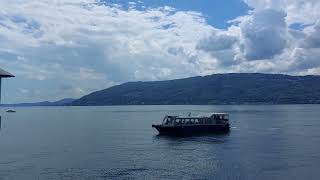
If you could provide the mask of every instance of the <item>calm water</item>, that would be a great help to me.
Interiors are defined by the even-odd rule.
[[[275,106],[129,106],[107,107],[55,107],[17,108],[17,113],[2,113],[2,128],[0,132],[0,179],[123,179],[218,179],[269,180],[320,179],[320,105],[277,105]],[[159,122],[165,114],[186,114],[191,111],[197,113],[217,111],[223,111],[231,114],[231,124],[232,128],[230,134],[177,138],[157,136],[157,132],[151,128],[151,124]]]

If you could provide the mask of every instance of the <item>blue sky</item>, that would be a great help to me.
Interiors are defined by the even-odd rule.
[[[239,16],[246,14],[250,7],[244,2],[240,0],[182,0],[148,0],[142,1],[136,0],[138,1],[129,1],[132,2],[136,2],[138,7],[144,6],[147,8],[155,8],[163,6],[170,6],[182,11],[192,11],[201,12],[206,19],[207,23],[219,28],[226,28],[230,26],[229,20],[231,20]],[[122,0],[110,0],[112,1],[105,1],[109,3],[120,4],[126,8],[128,8],[128,1]]]
[[[0,4],[0,67],[16,75],[16,78],[4,80],[3,103],[31,102],[49,100],[58,100],[64,98],[78,98],[91,92],[129,81],[139,81],[162,80],[218,73],[239,72],[281,73],[296,75],[320,75],[320,0],[314,0],[202,0],[161,0],[155,1],[147,0],[133,1],[113,0],[107,1],[85,0],[2,0]]]

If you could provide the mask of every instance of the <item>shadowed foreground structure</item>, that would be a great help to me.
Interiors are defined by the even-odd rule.
[[[2,90],[1,92],[2,86],[2,78],[6,78],[15,77],[15,76],[8,72],[0,68],[0,105],[1,103],[1,94]]]
[[[15,76],[10,73],[0,68],[0,106],[1,104],[1,97],[2,89],[1,91],[2,87],[1,88],[2,85],[2,78],[8,78],[13,77]],[[1,115],[0,117],[0,130],[1,128]]]

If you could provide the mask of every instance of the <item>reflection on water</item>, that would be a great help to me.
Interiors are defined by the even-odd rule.
[[[20,108],[17,114],[2,113],[2,127],[0,135],[0,179],[145,179],[231,179],[258,180],[281,179],[319,179],[318,165],[320,161],[320,120],[320,105],[280,105],[278,106],[128,106],[106,107],[54,107]],[[156,130],[152,128],[151,124],[159,123],[165,114],[186,114],[190,112],[202,113],[211,112],[226,112],[230,114],[231,128],[230,132],[226,134],[213,134],[194,136],[175,137],[167,136],[158,136]]]
[[[213,133],[200,134],[190,135],[179,135],[175,136],[169,135],[159,135],[161,134],[155,135],[153,136],[155,140],[163,141],[167,141],[175,143],[183,142],[190,143],[188,142],[207,143],[223,143],[230,134],[230,130],[229,132]]]

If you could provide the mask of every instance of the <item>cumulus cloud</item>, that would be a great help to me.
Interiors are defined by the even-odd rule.
[[[304,46],[306,48],[320,48],[320,19],[315,25],[308,28],[306,28],[306,37],[304,41],[302,46]]]
[[[208,36],[200,40],[197,46],[197,49],[210,53],[212,57],[216,59],[217,65],[221,67],[230,66],[237,63],[234,58],[235,54],[234,52],[234,48],[238,42],[238,37],[233,34],[229,34],[226,32],[220,30],[216,30],[213,32]]]
[[[262,10],[268,8],[283,11],[287,13],[286,20],[289,25],[294,23],[311,24],[318,20],[320,16],[320,1],[318,0],[244,0],[247,4],[256,10]]]
[[[224,34],[219,34],[213,33],[212,35],[206,38],[201,40],[199,43],[198,48],[208,51],[218,51],[232,49],[232,46],[236,43],[238,39],[234,36],[232,36]]]
[[[92,0],[77,0],[54,1],[45,0],[39,1],[33,0],[31,1],[1,1],[0,22],[0,61],[4,68],[10,69],[17,75],[17,79],[26,80],[41,81],[50,81],[59,87],[62,82],[69,82],[73,87],[85,89],[82,95],[93,89],[105,88],[111,85],[127,81],[140,80],[151,80],[168,79],[189,76],[206,73],[214,73],[213,69],[207,68],[212,66],[211,62],[205,59],[210,56],[198,54],[196,49],[197,41],[213,29],[198,12],[184,11],[178,11],[171,7],[162,7],[150,9],[141,9],[135,8],[136,4],[130,4],[128,10],[118,5],[99,2]],[[44,93],[48,94],[48,88],[42,87]],[[174,49],[181,49],[173,54]],[[23,90],[28,87],[18,87]]]
[[[272,60],[275,56],[280,55],[287,46],[287,42],[289,39],[289,34],[285,18],[286,14],[282,11],[271,9],[265,9],[254,11],[247,15],[236,19],[232,21],[233,25],[227,30],[217,30],[208,37],[206,37],[200,41],[197,48],[210,53],[213,57],[218,59],[219,64],[228,68],[232,68],[239,69],[242,64],[242,68],[246,68],[248,63],[245,61],[266,60]]]
[[[18,77],[12,82],[15,90],[9,93],[17,99],[13,101],[25,101],[54,100],[66,97],[79,97],[87,93],[127,81],[144,80],[161,80],[216,73],[233,72],[266,72],[296,74],[319,74],[320,65],[318,60],[320,44],[319,12],[320,6],[319,0],[243,0],[252,8],[247,14],[230,21],[230,26],[226,29],[218,29],[208,24],[201,12],[187,11],[181,11],[167,6],[155,8],[145,8],[143,2],[128,3],[127,7],[102,1],[90,0],[62,0],[56,1],[44,0],[15,1],[3,0],[0,4],[0,63],[2,68],[10,70]],[[296,24],[301,28],[291,28]]]
[[[301,74],[306,74],[306,72],[310,72],[309,70],[316,68],[320,68],[320,49],[318,48],[302,49],[304,48],[296,48],[293,52],[292,58],[293,57],[292,63],[290,67],[291,70],[294,71],[298,72]]]
[[[253,8],[246,15],[235,18],[237,19],[230,20],[231,26],[225,30],[216,30],[211,33],[211,36],[207,37],[199,42],[198,48],[211,54],[212,57],[216,59],[220,68],[224,69],[224,72],[258,72],[296,74],[318,74],[319,60],[318,55],[320,51],[319,47],[320,43],[319,39],[320,35],[318,18],[320,18],[319,13],[312,10],[314,7],[318,7],[320,2],[311,0],[309,1],[291,0],[287,1],[277,0],[256,0],[258,1],[245,0],[246,3]],[[296,23],[301,24],[300,28],[292,28],[291,26]],[[297,13],[292,13],[294,8]]]
[[[252,15],[245,20],[240,23],[241,35],[240,39],[241,39],[240,47],[246,59],[251,60],[271,59],[276,55],[281,53],[286,46],[287,39],[287,28],[284,17],[286,16],[284,12],[271,9],[264,9],[252,13]]]

